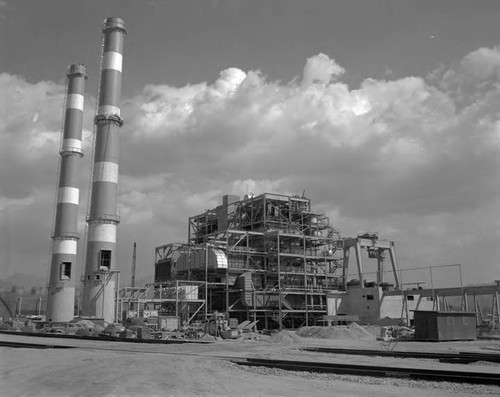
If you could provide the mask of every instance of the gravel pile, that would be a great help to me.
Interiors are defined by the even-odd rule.
[[[302,343],[302,338],[295,333],[296,332],[286,330],[282,330],[278,332],[273,334],[272,334],[268,340],[273,343],[286,344],[290,345],[291,344],[297,344]]]
[[[361,326],[355,323],[348,326],[331,326],[327,327],[315,326],[302,327],[297,332],[298,335],[302,337],[310,337],[328,339],[345,339],[350,340],[371,339],[375,339],[374,335]]]
[[[263,340],[268,340],[270,337],[267,335],[260,334],[255,332],[245,332],[238,337],[238,340],[254,340],[258,341]]]

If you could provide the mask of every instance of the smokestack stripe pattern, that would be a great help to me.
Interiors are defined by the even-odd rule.
[[[56,213],[54,227],[51,262],[47,309],[47,320],[58,322],[71,321],[74,317],[75,285],[74,277],[77,251],[78,229],[79,195],[78,181],[83,153],[82,148],[82,127],[86,70],[84,65],[76,64],[69,67],[67,75],[68,81],[62,140],[60,151],[60,166]]]
[[[119,219],[117,212],[118,182],[119,170],[119,130],[123,123],[120,113],[121,83],[122,77],[123,45],[126,28],[123,20],[119,18],[109,18],[104,21],[101,69],[99,88],[97,114],[94,119],[96,133],[90,207],[88,219],[87,249],[83,285],[82,315],[86,317],[101,318],[108,322],[114,322],[114,296],[115,282],[113,278],[113,272],[116,268],[116,230]]]

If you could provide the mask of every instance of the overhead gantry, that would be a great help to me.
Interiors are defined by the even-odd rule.
[[[394,246],[394,242],[386,240],[379,240],[377,234],[362,234],[354,238],[348,238],[344,240],[344,249],[343,272],[344,288],[347,289],[348,277],[348,271],[350,254],[354,249],[357,265],[357,271],[359,279],[359,284],[362,289],[365,285],[365,273],[363,269],[362,253],[362,249],[366,250],[369,258],[377,259],[376,284],[380,286],[384,281],[384,265],[385,253],[388,252],[394,280],[394,288],[400,291],[400,286]]]

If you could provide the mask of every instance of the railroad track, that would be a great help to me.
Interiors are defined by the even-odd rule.
[[[38,332],[20,332],[16,331],[0,330],[0,335],[3,334],[21,336],[25,336],[45,338],[67,339],[86,340],[114,342],[138,343],[147,344],[207,344],[214,343],[213,341],[181,339],[150,339],[128,338],[124,338],[112,336],[89,336],[66,334],[61,334]]]
[[[74,346],[70,346],[54,345],[50,344],[32,343],[20,342],[4,341],[0,341],[0,346],[4,347],[25,348],[46,349],[62,349],[75,348]]]
[[[389,351],[365,349],[350,349],[328,348],[303,348],[301,350],[314,352],[353,355],[373,356],[386,357],[411,358],[430,359],[438,360],[441,362],[466,364],[471,362],[486,361],[500,363],[500,354],[492,353],[463,352],[453,353],[420,352],[394,351]]]
[[[497,363],[500,363],[500,354],[493,354],[495,353],[489,354],[484,353],[464,352],[459,352],[456,357],[447,357],[439,358],[439,362],[452,363],[456,363],[465,364],[473,362],[481,361],[485,361]]]
[[[230,356],[181,352],[177,352],[134,350],[123,348],[106,348],[98,346],[66,346],[43,343],[34,343],[7,341],[0,341],[0,346],[45,349],[74,348],[85,350],[104,350],[118,352],[140,354],[154,354],[178,356],[189,356],[201,359],[214,359],[227,361],[244,366],[258,366],[270,368],[277,368],[286,370],[328,373],[363,376],[405,378],[418,380],[443,381],[459,383],[500,385],[500,372],[462,371],[443,369],[423,369],[411,367],[395,367],[391,366],[339,363],[329,363],[270,359],[252,358],[237,358]],[[413,353],[411,352],[381,352],[385,353]],[[344,349],[332,349],[338,351],[346,352]],[[381,353],[371,349],[370,353]],[[429,358],[429,353],[425,353],[425,358]],[[422,359],[422,353],[418,356]]]
[[[287,370],[342,374],[351,375],[381,377],[387,377],[406,378],[418,380],[443,381],[461,383],[500,385],[500,373],[481,372],[459,371],[432,369],[421,369],[405,367],[397,367],[365,365],[338,363],[328,363],[297,361],[250,358],[243,360],[232,360],[234,363],[245,366],[258,366],[270,368],[277,368]]]

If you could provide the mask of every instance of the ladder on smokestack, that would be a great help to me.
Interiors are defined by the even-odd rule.
[[[86,220],[90,219],[91,200],[92,194],[92,187],[94,168],[95,153],[96,135],[96,125],[94,120],[93,124],[92,133],[91,155],[90,162],[90,170],[88,190],[88,196],[86,214]],[[86,264],[87,258],[87,254],[88,232],[89,224],[87,221],[85,227],[84,252],[84,264]],[[101,80],[99,77],[99,82],[97,90],[97,94],[95,106],[94,116],[98,114],[100,93],[101,87]],[[99,76],[101,76],[103,63],[104,36],[101,43],[101,52],[100,61]],[[86,280],[85,275],[81,276],[81,281],[85,284]]]

